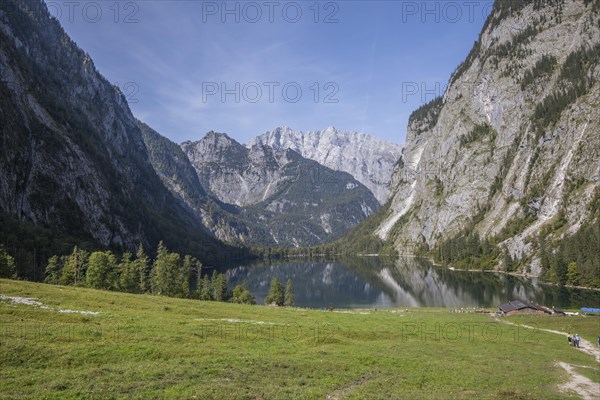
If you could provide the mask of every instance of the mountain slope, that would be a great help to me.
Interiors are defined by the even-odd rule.
[[[540,2],[496,2],[479,38],[465,62],[455,72],[443,97],[418,110],[411,116],[403,159],[396,167],[393,177],[391,201],[384,220],[375,231],[380,237],[392,242],[402,253],[409,245],[417,248],[425,244],[433,248],[454,238],[470,237],[477,243],[478,237],[486,238],[533,273],[550,273],[542,249],[545,245],[556,248],[561,241],[583,228],[593,237],[599,238],[600,178],[600,9],[598,1],[581,0]],[[598,274],[600,262],[600,245],[592,239],[587,250],[560,263],[579,260],[578,266],[589,266],[588,272]],[[462,258],[460,246],[441,246],[454,254],[441,254],[444,261]],[[506,268],[509,262],[495,261]]]
[[[131,250],[141,242],[152,249],[161,238],[172,248],[205,258],[226,251],[216,240],[207,235],[164,186],[152,168],[141,133],[122,93],[96,70],[92,61],[66,34],[57,21],[51,17],[43,1],[18,1],[0,2],[0,103],[2,150],[0,157],[0,215],[17,223],[46,228],[50,232],[47,241],[56,241],[56,234],[73,236],[80,242],[86,240],[104,246]],[[3,231],[3,242],[18,252],[25,245],[20,237]],[[38,263],[48,256],[32,245],[33,251]]]
[[[364,185],[371,191],[382,205],[388,198],[392,168],[401,156],[402,146],[379,138],[356,132],[344,132],[331,127],[321,131],[312,131],[308,132],[294,131],[287,127],[279,127],[254,139],[249,143],[248,147],[258,144],[268,145],[276,149],[290,149],[296,151],[304,157],[318,162],[334,170],[347,172]]]
[[[138,122],[152,165],[164,184],[180,202],[185,207],[193,214],[195,219],[203,225],[207,232],[224,241],[239,243],[261,243],[255,239],[269,237],[268,228],[244,219],[240,214],[241,210],[236,206],[224,203],[206,192],[202,185],[194,168],[180,146],[164,137],[142,122]],[[274,244],[273,240],[267,240],[267,244]]]
[[[329,169],[312,160],[308,160],[292,150],[277,150],[265,145],[257,145],[247,148],[222,133],[210,132],[198,142],[184,142],[181,146],[196,170],[201,185],[222,202],[240,207],[239,218],[267,228],[268,236],[248,237],[252,242],[260,243],[299,246],[310,245],[337,239],[350,228],[357,224],[373,213],[380,206],[367,188],[346,173]]]

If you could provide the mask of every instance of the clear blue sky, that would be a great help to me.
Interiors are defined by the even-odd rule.
[[[133,113],[161,133],[177,142],[200,139],[208,130],[226,132],[242,143],[281,124],[307,131],[333,126],[341,129],[361,131],[400,143],[404,142],[408,117],[413,110],[442,91],[450,75],[469,52],[492,5],[492,1],[322,1],[315,6],[315,1],[231,2],[173,1],[121,1],[115,7],[115,0],[91,2],[80,0],[76,6],[67,1],[46,0],[50,12],[58,18],[69,35],[92,56],[99,71],[112,82],[118,82],[129,99]],[[231,91],[222,99],[222,88]]]

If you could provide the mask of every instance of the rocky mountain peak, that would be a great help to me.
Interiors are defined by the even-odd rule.
[[[320,131],[311,131],[307,132],[297,131],[283,125],[253,139],[248,145],[250,147],[257,143],[267,144],[276,149],[292,149],[304,157],[318,162],[332,169],[349,173],[370,190],[380,203],[384,203],[388,196],[390,180],[393,168],[401,155],[402,146],[379,138],[362,133],[341,131],[332,126]]]

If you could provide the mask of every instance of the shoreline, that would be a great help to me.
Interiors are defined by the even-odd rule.
[[[435,263],[433,260],[427,257],[422,257],[431,262],[435,266],[441,268],[448,269],[452,271],[471,272],[482,272],[497,273],[519,277],[526,278],[536,278],[538,282],[545,285],[561,287],[573,289],[578,289],[594,291],[600,291],[600,288],[595,288],[582,286],[566,285],[562,285],[552,282],[546,281],[541,279],[539,275],[516,272],[508,272],[500,270],[488,270],[470,269],[466,270],[450,267]]]
[[[524,278],[536,278],[538,282],[545,285],[575,289],[595,291],[600,292],[600,288],[596,288],[583,286],[563,285],[541,279],[539,275],[519,272],[508,272],[500,270],[491,270],[471,269],[465,270],[447,266],[436,263],[435,261],[428,257],[413,255],[403,255],[394,258],[397,259],[402,257],[415,258],[422,258],[430,262],[433,266],[453,271],[468,272],[476,272],[499,273],[501,274]],[[299,258],[322,257],[343,257],[349,255],[341,254],[313,254],[312,256],[306,255],[290,255],[283,258]],[[392,257],[374,253],[370,253],[366,254],[356,254],[351,256],[358,257]]]

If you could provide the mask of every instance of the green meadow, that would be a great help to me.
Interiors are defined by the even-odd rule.
[[[559,360],[576,366],[595,382],[600,382],[600,369],[593,357],[569,347],[564,336],[498,323],[488,314],[451,313],[444,309],[393,309],[328,311],[241,305],[119,293],[0,279],[0,295],[33,298],[41,304],[34,305],[20,304],[5,297],[0,300],[0,399],[44,398],[235,399],[539,399],[578,398],[575,393],[561,392],[558,386],[569,380],[567,373],[556,364]],[[566,331],[568,323],[590,342],[600,333],[600,318],[564,317],[511,317],[509,321]]]

